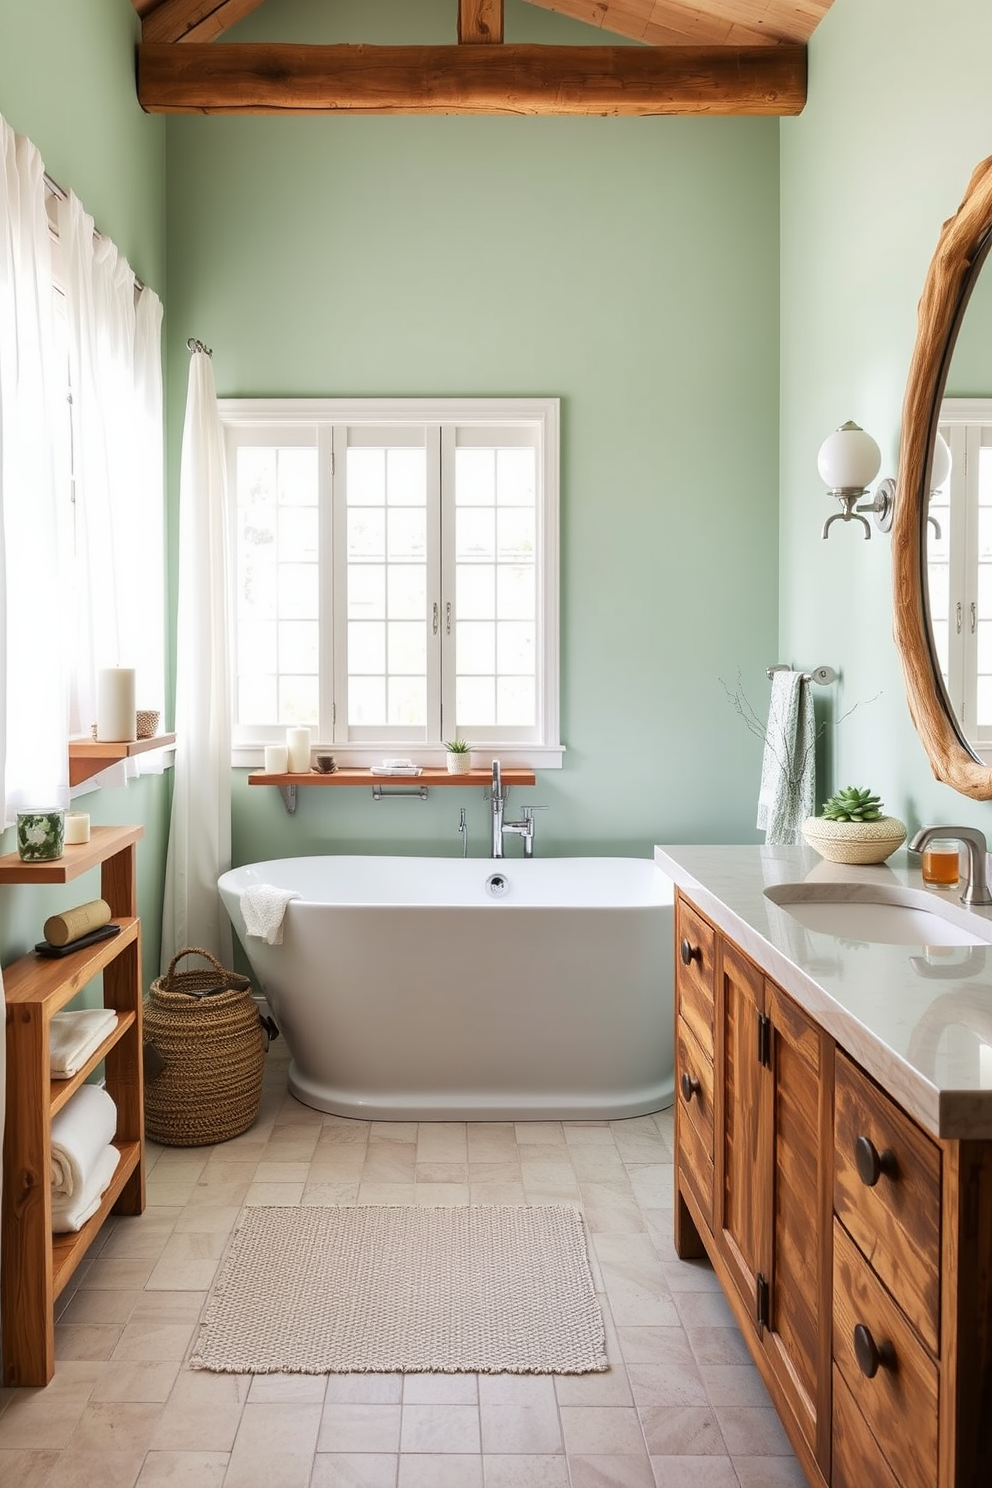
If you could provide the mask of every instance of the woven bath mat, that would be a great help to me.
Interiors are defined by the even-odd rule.
[[[189,1362],[192,1368],[238,1373],[439,1372],[583,1373],[606,1370],[604,1326],[592,1283],[581,1214],[570,1206],[441,1206],[248,1207],[206,1306]]]

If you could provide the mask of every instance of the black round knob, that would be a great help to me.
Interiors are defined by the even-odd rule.
[[[690,965],[693,959],[701,960],[701,956],[699,948],[693,946],[687,938],[682,938],[680,945],[680,952],[682,963],[687,967]]]
[[[860,1134],[855,1143],[855,1161],[859,1177],[865,1186],[874,1187],[883,1174],[891,1178],[895,1176],[897,1166],[895,1156],[891,1149],[885,1149],[880,1153],[869,1137]]]
[[[876,1343],[868,1327],[859,1323],[853,1329],[853,1342],[855,1354],[859,1369],[866,1378],[872,1379],[881,1367],[891,1368],[895,1362],[895,1352],[891,1342]]]
[[[699,1080],[693,1076],[688,1071],[684,1071],[681,1076],[681,1089],[683,1097],[687,1103],[691,1101],[692,1097],[700,1091],[701,1087]]]

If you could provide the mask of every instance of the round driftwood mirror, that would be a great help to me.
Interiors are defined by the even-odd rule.
[[[936,778],[974,799],[992,799],[992,768],[981,762],[966,741],[947,696],[936,655],[927,607],[926,538],[932,456],[942,398],[957,334],[977,276],[992,243],[992,157],[976,167],[959,210],[944,225],[926,278],[918,314],[918,332],[903,405],[896,512],[893,527],[893,573],[894,633],[902,664],[910,711]]]

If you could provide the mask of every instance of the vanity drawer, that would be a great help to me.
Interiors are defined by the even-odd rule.
[[[712,1062],[714,1042],[714,1004],[716,932],[680,895],[677,907],[676,932],[677,1010],[691,1030],[703,1052]]]
[[[833,1366],[831,1488],[890,1488],[901,1488],[863,1418],[839,1370]]]
[[[840,1220],[933,1353],[939,1352],[941,1155],[938,1149],[861,1070],[839,1051],[836,1058],[834,1208]]]
[[[833,1312],[833,1358],[857,1409],[887,1461],[900,1488],[932,1488],[937,1480],[938,1394],[938,1369],[902,1314],[837,1219],[834,1223]],[[875,1481],[862,1475],[861,1483]]]
[[[683,1019],[678,1018],[676,1033],[676,1099],[678,1110],[678,1163],[688,1185],[702,1208],[707,1224],[712,1227],[714,1168],[713,1068],[711,1063],[703,1054],[695,1038]]]

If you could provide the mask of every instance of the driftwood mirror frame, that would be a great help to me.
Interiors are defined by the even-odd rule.
[[[901,660],[910,712],[936,779],[977,800],[992,799],[992,769],[978,761],[960,731],[935,658],[927,609],[926,544],[929,475],[940,406],[958,330],[975,281],[992,242],[992,156],[975,168],[959,210],[944,225],[928,272],[919,306],[917,338],[910,366],[903,405],[897,497],[892,539],[894,634]]]

